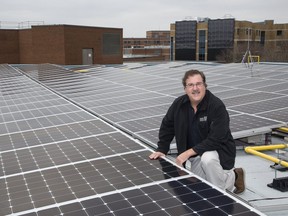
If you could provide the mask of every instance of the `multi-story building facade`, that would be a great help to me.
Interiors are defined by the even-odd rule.
[[[124,38],[123,41],[124,57],[124,61],[139,61],[162,60],[170,60],[170,31],[168,30],[164,31],[159,30],[161,31],[147,31],[146,33],[146,37],[144,38]]]
[[[170,31],[168,30],[166,31],[147,31],[146,33],[146,37],[144,38],[123,38],[123,48],[142,48],[154,46],[170,46]]]
[[[59,64],[114,64],[123,63],[123,61],[154,61],[181,60],[204,61],[238,62],[243,61],[245,55],[249,49],[249,54],[257,56],[263,61],[288,61],[288,23],[284,24],[274,24],[274,20],[267,20],[255,23],[248,21],[238,21],[233,18],[217,19],[202,18],[201,19],[177,21],[174,23],[170,24],[170,30],[160,31],[146,31],[146,38],[123,38],[122,33],[122,29],[78,26],[66,25],[36,25],[29,28],[9,29],[1,29],[5,23],[0,22],[0,63],[40,63],[47,62]]]
[[[231,61],[240,61],[246,51],[250,50],[250,53],[260,56],[263,60],[270,61],[288,61],[288,56],[287,52],[288,44],[288,24],[274,24],[274,20],[267,20],[263,22],[255,23],[247,21],[238,21],[232,18],[220,19],[213,19],[215,20],[207,18],[199,20],[190,20],[178,21],[170,25],[171,47],[171,59],[176,60],[214,61],[218,60],[222,58],[229,57]]]

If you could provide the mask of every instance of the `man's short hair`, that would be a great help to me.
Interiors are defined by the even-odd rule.
[[[186,81],[190,76],[199,75],[202,77],[203,83],[205,87],[207,87],[206,80],[206,78],[203,72],[200,72],[202,71],[192,69],[192,70],[187,71],[184,75],[183,80],[182,78],[182,83],[185,89],[186,85]]]

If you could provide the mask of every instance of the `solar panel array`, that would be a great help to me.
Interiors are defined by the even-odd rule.
[[[240,64],[223,65],[219,64],[200,64],[181,62],[173,62],[169,63],[157,64],[132,63],[119,66],[94,66],[82,68],[78,67],[70,67],[71,70],[77,72],[67,74],[68,69],[54,67],[50,65],[41,65],[45,68],[25,69],[29,75],[65,97],[132,135],[153,146],[157,143],[159,125],[169,106],[176,97],[184,93],[181,80],[185,71],[192,68],[201,70],[205,73],[209,89],[217,96],[221,98],[227,107],[231,118],[231,126],[232,134],[235,139],[267,133],[273,128],[287,125],[288,118],[285,114],[287,110],[288,96],[284,91],[288,91],[287,64],[273,64],[257,65],[252,77],[251,71]]]
[[[255,83],[262,82],[272,84],[267,93],[253,88],[240,88],[230,85],[238,79],[246,80],[242,85],[249,84],[249,74],[245,69],[241,75],[227,72],[236,70],[239,65],[223,66],[219,65],[176,63],[165,64],[130,64],[106,66],[76,67],[62,67],[48,64],[38,65],[20,65],[12,67],[8,65],[0,65],[0,84],[1,88],[0,105],[0,215],[170,215],[261,215],[261,213],[185,170],[180,169],[168,160],[149,160],[150,149],[129,135],[138,138],[150,145],[156,145],[158,129],[164,114],[175,97],[182,94],[181,79],[185,70],[195,68],[204,71],[207,77],[209,88],[216,94],[222,94],[230,113],[232,130],[235,137],[264,132],[274,127],[287,124],[287,118],[284,105],[287,98],[283,84],[287,81],[287,77],[281,79],[282,88],[272,87],[275,83],[273,78],[250,77]],[[257,112],[253,104],[268,101],[275,102],[276,110],[261,105],[261,112]],[[249,112],[243,112],[242,104],[249,105]],[[285,66],[277,76],[285,76]],[[236,96],[229,90],[234,91],[239,100],[231,99]],[[238,94],[234,89],[239,89]]]

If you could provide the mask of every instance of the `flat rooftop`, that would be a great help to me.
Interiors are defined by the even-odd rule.
[[[112,215],[131,214],[145,212],[142,205],[132,205],[124,210],[115,206],[116,201],[123,204],[134,194],[140,197],[148,196],[151,201],[146,209],[155,208],[154,214],[177,215],[192,213],[198,215],[283,215],[288,212],[288,193],[266,186],[275,179],[288,176],[285,167],[280,170],[273,168],[274,162],[245,152],[245,147],[284,143],[285,133],[277,133],[277,129],[288,127],[288,64],[282,63],[226,64],[190,62],[154,62],[152,63],[125,63],[121,65],[76,65],[64,66],[48,64],[34,65],[0,65],[0,84],[1,88],[0,101],[0,174],[2,214],[27,215],[63,214],[90,215],[92,211],[91,203],[103,203],[96,207],[110,210],[102,211]],[[171,155],[164,161],[147,161],[148,154],[156,147],[159,126],[162,119],[173,100],[184,93],[181,81],[184,72],[190,69],[198,69],[205,73],[209,90],[223,100],[229,112],[232,135],[237,142],[236,167],[244,167],[246,179],[246,191],[238,196],[218,189],[188,171],[182,176],[176,173],[177,167],[173,161],[176,151],[174,141],[171,145]],[[185,195],[181,193],[171,196],[175,188],[186,188],[187,181],[204,204],[202,209],[195,210],[183,200],[178,199],[179,205],[165,207],[159,197],[161,193],[171,192],[165,196],[166,202]],[[285,160],[287,156],[286,149],[265,151],[265,154]],[[158,211],[152,203],[157,203]],[[155,190],[160,192],[154,197]],[[136,169],[136,173],[127,172]]]

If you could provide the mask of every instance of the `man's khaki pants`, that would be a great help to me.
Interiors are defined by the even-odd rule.
[[[191,164],[187,163],[187,168],[190,168],[193,173],[199,176],[208,181],[214,185],[224,190],[226,189],[230,191],[232,191],[234,186],[235,181],[235,177],[234,168],[230,170],[224,170],[220,164],[219,156],[217,152],[218,151],[206,151],[201,157],[199,156],[190,158],[189,160]]]

